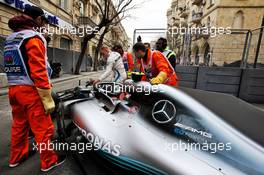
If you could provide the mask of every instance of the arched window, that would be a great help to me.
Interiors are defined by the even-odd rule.
[[[195,55],[195,61],[194,59],[195,65],[199,65],[200,57],[199,51],[199,47],[197,45],[194,50],[194,55],[195,53],[194,57]]]
[[[204,46],[205,47],[204,56],[204,64],[207,66],[209,66],[210,58],[211,60],[210,46],[207,42]]]
[[[210,15],[207,19],[207,25],[206,23],[207,27],[211,27],[211,20]]]
[[[232,27],[236,29],[243,29],[244,25],[244,13],[242,11],[238,11],[235,15],[234,17],[233,26]]]
[[[68,7],[68,0],[60,0],[59,3],[61,8],[65,9],[65,11]]]
[[[79,1],[80,9],[80,15],[83,16],[84,16],[84,3],[81,1]]]

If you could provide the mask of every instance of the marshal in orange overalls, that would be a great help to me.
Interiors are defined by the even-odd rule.
[[[147,49],[147,52],[146,59],[138,59],[137,61],[141,68],[141,71],[145,73],[147,75],[145,76],[141,79],[146,81],[148,79],[153,82],[152,84],[156,84],[154,81],[160,74],[162,72],[164,77],[166,77],[162,84],[164,84],[172,86],[178,86],[178,78],[174,70],[171,66],[167,59],[163,56],[161,52],[157,51],[152,51],[149,49]]]
[[[12,121],[10,154],[9,167],[16,167],[23,159],[27,158],[29,149],[29,142],[28,138],[29,130],[31,129],[34,135],[37,145],[46,144],[46,149],[40,152],[41,166],[42,169],[46,169],[58,161],[58,157],[52,149],[48,149],[48,147],[54,132],[54,126],[49,114],[52,110],[54,102],[51,97],[51,86],[49,78],[49,68],[47,60],[46,51],[45,40],[42,35],[33,30],[34,22],[29,16],[24,15],[20,15],[9,20],[9,27],[15,32],[7,37],[4,52],[4,58],[5,70],[7,74],[9,86],[9,99],[12,110],[13,121]]]

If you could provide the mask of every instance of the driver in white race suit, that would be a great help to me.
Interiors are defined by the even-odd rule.
[[[126,70],[125,70],[122,58],[120,54],[116,52],[110,51],[110,50],[107,46],[103,46],[100,52],[103,57],[106,61],[106,68],[105,72],[101,75],[99,79],[98,79],[93,82],[94,86],[96,83],[103,82],[122,82],[127,79],[127,77]]]

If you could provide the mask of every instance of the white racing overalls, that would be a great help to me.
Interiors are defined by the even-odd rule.
[[[121,82],[128,78],[127,77],[126,70],[125,70],[122,58],[120,54],[116,52],[110,52],[109,56],[107,59],[106,71],[103,73],[99,79],[100,81],[107,82]]]

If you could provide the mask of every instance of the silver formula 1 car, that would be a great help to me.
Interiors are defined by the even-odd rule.
[[[79,87],[74,90],[62,94],[60,105],[60,122],[69,119],[73,122],[67,126],[63,123],[59,134],[65,138],[72,134],[71,130],[77,130],[82,136],[82,140],[93,144],[97,156],[114,167],[118,167],[127,174],[159,174],[214,175],[219,174],[238,175],[242,174],[257,175],[264,175],[264,112],[247,103],[229,95],[184,88],[176,88],[163,85],[152,86],[146,82],[130,83],[125,84],[103,83],[95,89],[90,87],[84,88]]]

